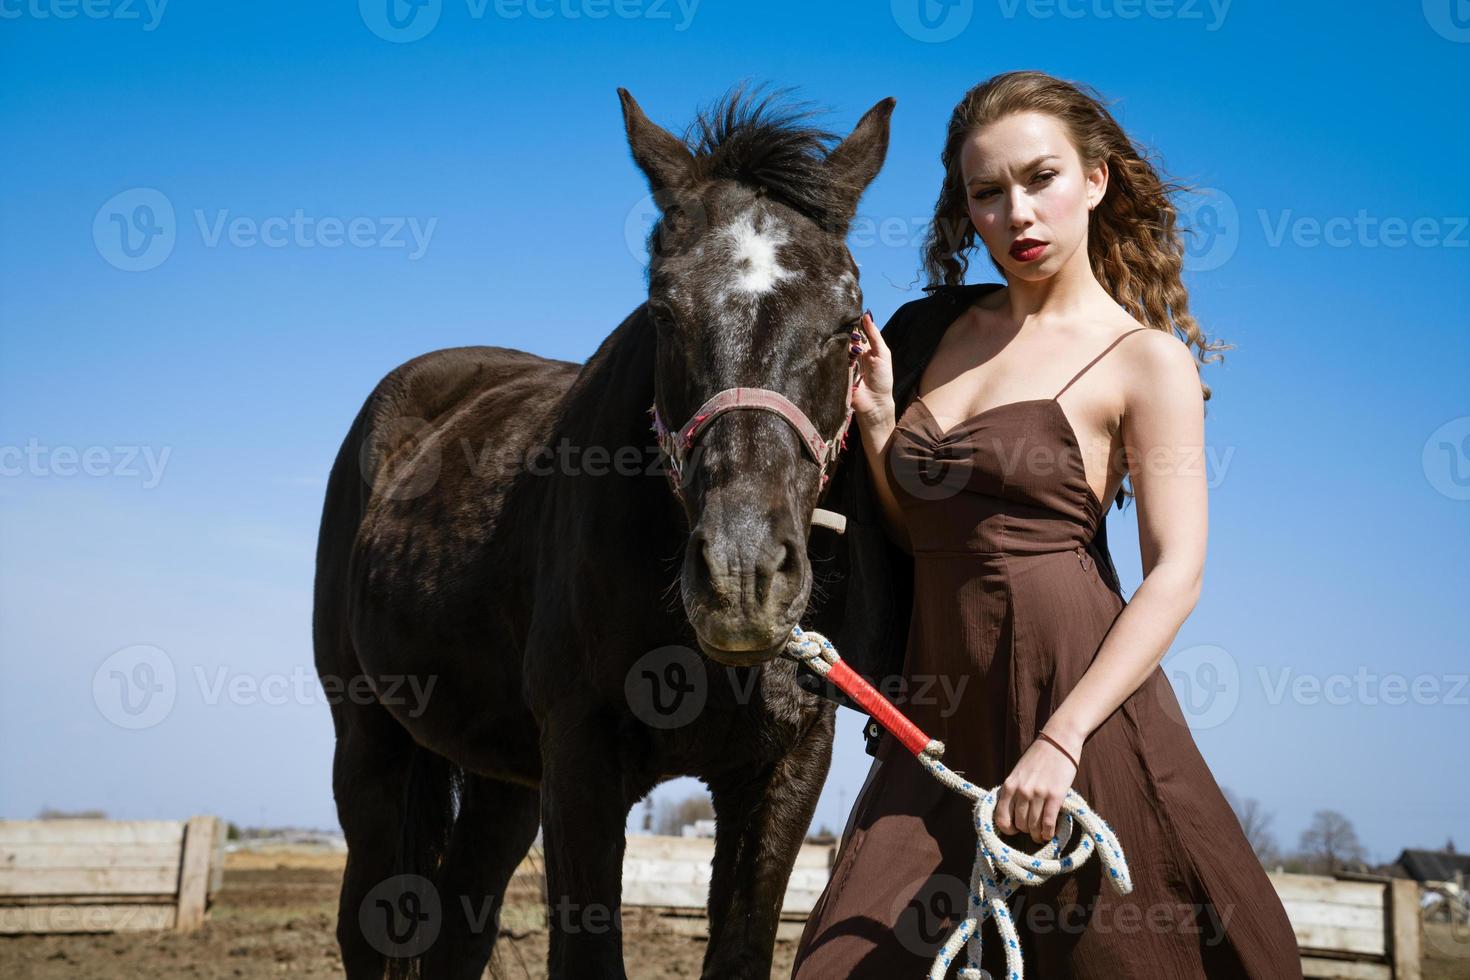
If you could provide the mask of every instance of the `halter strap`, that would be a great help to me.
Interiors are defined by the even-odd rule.
[[[1143,330],[1152,329],[1147,327],[1138,327],[1119,336],[1091,361],[1075,374],[1071,380],[1054,396],[1053,400],[1059,399],[1064,392],[1077,380],[1116,346],[1120,342],[1129,335]]]

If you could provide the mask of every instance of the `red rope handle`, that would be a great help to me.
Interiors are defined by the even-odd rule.
[[[906,749],[918,757],[928,746],[931,739],[881,694],[842,660],[831,663],[827,678],[855,701],[903,744]]]

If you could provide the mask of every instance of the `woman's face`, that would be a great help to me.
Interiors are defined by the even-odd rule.
[[[965,184],[969,217],[979,237],[1008,277],[1037,282],[1056,274],[1081,248],[1084,262],[1090,207],[1101,200],[1106,187],[1106,164],[1087,174],[1061,123],[1052,116],[1034,112],[1012,114],[980,128],[964,144],[961,155],[962,178]]]

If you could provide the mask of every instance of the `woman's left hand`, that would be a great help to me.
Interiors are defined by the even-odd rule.
[[[1076,768],[1064,753],[1039,736],[1024,753],[1001,787],[995,811],[995,828],[1002,834],[1027,833],[1037,844],[1044,844],[1054,836],[1063,800],[1076,774]],[[1068,751],[1077,751],[1068,745]]]

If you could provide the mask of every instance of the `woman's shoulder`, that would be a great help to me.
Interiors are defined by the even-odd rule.
[[[888,331],[891,326],[898,333],[905,333],[938,322],[946,325],[951,322],[958,311],[971,304],[987,293],[1004,288],[1004,283],[979,283],[954,285],[940,284],[923,287],[926,295],[905,303],[899,307],[883,330],[885,340],[891,340]]]

